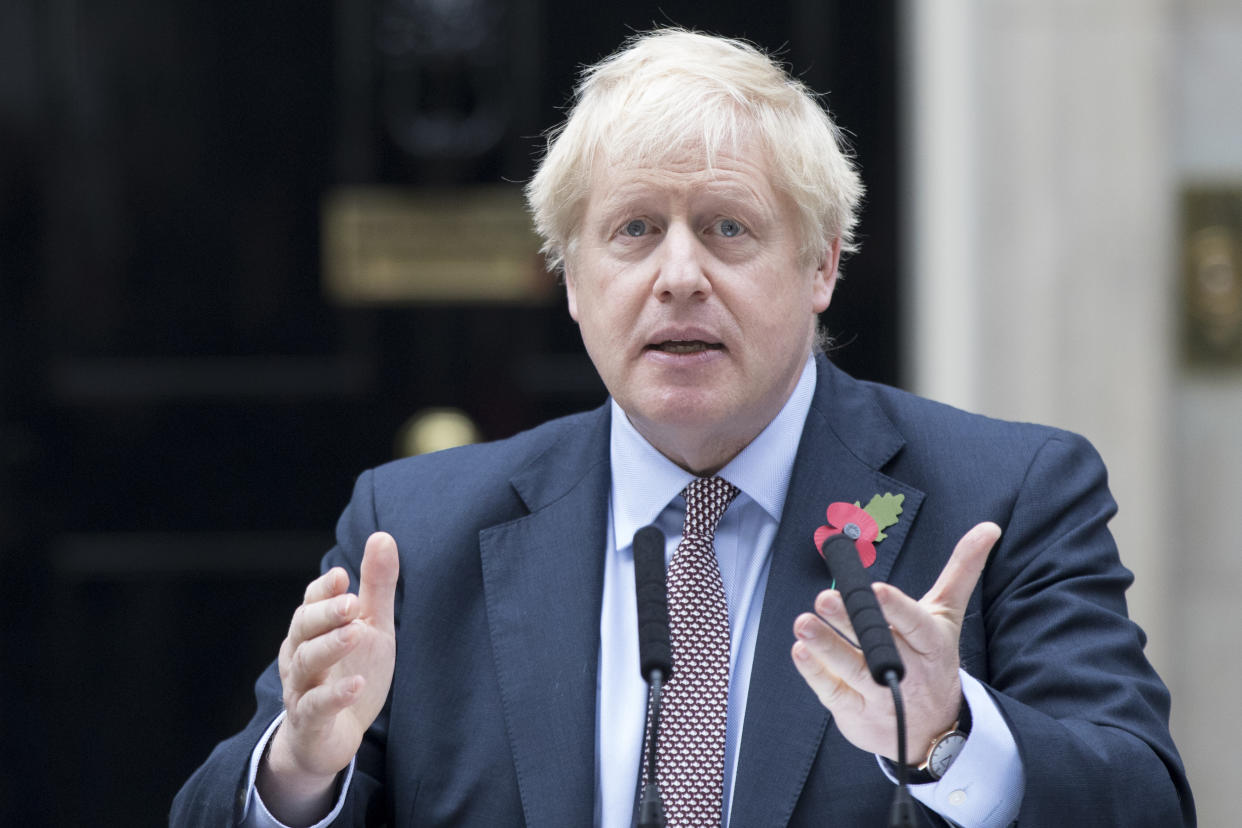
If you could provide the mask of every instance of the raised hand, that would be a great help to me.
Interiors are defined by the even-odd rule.
[[[348,593],[349,579],[345,569],[333,568],[309,584],[303,602],[295,612],[278,658],[286,717],[274,735],[257,779],[258,792],[269,811],[284,823],[315,822],[329,811],[335,780],[356,754],[364,734],[380,713],[389,691],[395,666],[394,600],[399,568],[398,551],[392,536],[378,531],[368,538],[362,560],[358,595]]]
[[[961,700],[958,644],[966,605],[1001,530],[994,523],[981,523],[970,530],[958,543],[933,587],[917,602],[889,584],[877,583],[872,587],[892,631],[907,672],[901,686],[907,713],[907,755],[910,760],[922,759],[932,739],[949,729],[956,721]],[[804,613],[795,620],[792,655],[797,669],[833,717],[842,734],[858,748],[896,760],[897,756],[895,715],[890,691],[873,681],[861,652],[850,642],[856,640],[839,592],[827,589],[817,596],[813,613]]]

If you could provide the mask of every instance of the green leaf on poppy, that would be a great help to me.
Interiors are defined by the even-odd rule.
[[[883,530],[897,523],[902,512],[902,505],[904,501],[904,494],[896,495],[887,492],[883,495],[875,494],[863,509],[875,520],[880,531],[876,539],[877,543],[887,537]]]

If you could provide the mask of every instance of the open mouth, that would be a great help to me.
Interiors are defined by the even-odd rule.
[[[673,354],[690,354],[699,353],[711,350],[723,350],[723,344],[696,340],[668,340],[646,346],[647,350],[653,350]]]

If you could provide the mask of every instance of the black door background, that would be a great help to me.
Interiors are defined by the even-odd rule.
[[[563,0],[354,0],[256,3],[233,0],[15,0],[0,8],[0,485],[0,756],[0,825],[155,825],[163,823],[172,794],[216,743],[250,716],[252,680],[273,656],[359,470],[390,459],[400,423],[421,407],[451,405],[467,410],[488,438],[502,437],[547,418],[596,405],[604,398],[562,304],[345,308],[324,298],[319,258],[321,197],[343,184],[376,183],[409,187],[525,180],[538,132],[555,122],[577,69],[610,51],[631,31],[667,21],[746,38],[775,49],[817,90],[849,131],[869,189],[861,230],[863,252],[850,260],[828,321],[842,347],[834,358],[857,375],[892,383],[897,376],[898,162],[896,1],[796,0],[775,3],[630,0],[614,4],[579,4]],[[389,58],[403,37],[424,46],[485,37],[494,57],[478,76],[449,59],[424,71],[420,106],[452,112],[476,106],[492,78],[503,80],[506,118],[499,139],[470,157],[414,157],[390,136],[382,96],[403,69]]]

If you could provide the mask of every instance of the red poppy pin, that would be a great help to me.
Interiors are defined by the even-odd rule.
[[[828,506],[826,514],[829,525],[819,527],[814,534],[814,541],[819,554],[823,555],[823,543],[830,537],[837,534],[843,534],[853,539],[863,566],[870,567],[876,560],[875,543],[886,539],[883,530],[897,523],[902,510],[904,495],[885,494],[873,496],[865,508],[858,503],[834,502]]]

